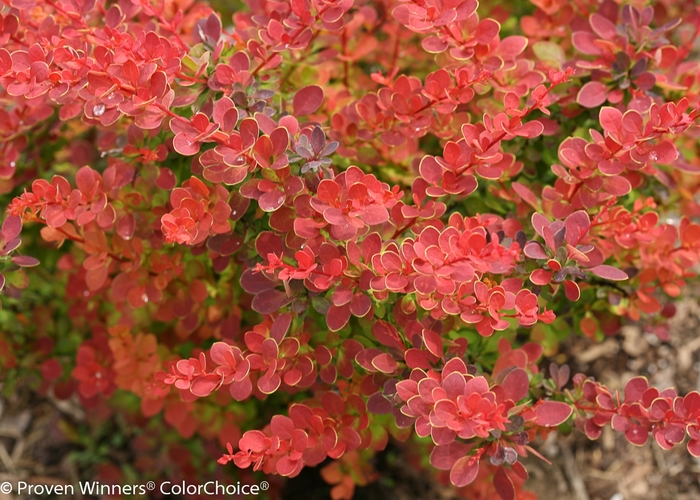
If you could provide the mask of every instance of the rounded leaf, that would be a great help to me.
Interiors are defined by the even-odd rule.
[[[577,102],[582,106],[588,108],[595,108],[603,104],[607,99],[607,94],[608,92],[606,87],[602,82],[592,81],[585,84],[579,91],[577,98]]]
[[[530,382],[526,371],[519,368],[509,372],[501,385],[507,398],[516,403],[528,395]]]
[[[536,416],[534,420],[535,424],[545,427],[555,427],[565,422],[573,412],[573,409],[567,404],[563,402],[553,401],[544,401],[535,407],[535,412]]]
[[[293,99],[293,104],[294,114],[297,116],[303,116],[311,114],[318,110],[323,103],[324,95],[323,89],[319,86],[315,85],[310,85],[299,90],[295,95]]]
[[[33,267],[39,265],[40,261],[33,257],[27,256],[21,255],[23,256],[16,256],[12,257],[11,261],[15,264],[21,267]]]
[[[18,237],[21,231],[22,227],[22,219],[18,216],[9,216],[3,221],[2,228],[2,236],[5,242],[8,242]]]
[[[587,269],[591,272],[597,276],[606,279],[614,281],[620,281],[627,280],[629,277],[625,272],[615,267],[608,265],[600,265]]]
[[[479,471],[479,461],[477,458],[469,456],[465,456],[456,461],[456,462],[452,468],[450,474],[450,482],[457,487],[461,487],[466,486],[474,481]]]

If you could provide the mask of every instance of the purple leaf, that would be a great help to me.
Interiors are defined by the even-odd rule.
[[[261,314],[272,314],[278,311],[294,299],[289,297],[283,292],[275,289],[270,289],[258,293],[253,299],[251,305],[252,309]]]
[[[16,256],[12,257],[11,261],[15,264],[21,267],[33,267],[39,265],[39,260],[33,257],[27,256]]]
[[[368,411],[374,414],[387,414],[391,413],[392,409],[392,405],[381,393],[377,392],[370,397],[367,402],[367,407]]]
[[[535,259],[547,259],[549,258],[543,249],[541,245],[537,242],[530,242],[525,245],[524,252],[526,256]]]

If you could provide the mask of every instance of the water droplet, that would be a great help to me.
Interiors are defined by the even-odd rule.
[[[144,303],[148,303],[149,301],[147,294],[143,293],[141,298]]]
[[[649,155],[652,161],[656,161],[658,160],[658,156],[657,153],[652,151],[651,153],[650,151],[650,155]]]
[[[277,203],[281,205],[285,200],[285,197],[283,196],[279,198]]]
[[[232,214],[234,217],[237,213],[237,211],[235,210],[234,211],[233,209]]]
[[[106,109],[105,105],[103,104],[98,104],[94,106],[93,110],[93,114],[95,117],[99,117],[103,115]]]
[[[677,227],[680,225],[680,219],[677,215],[673,214],[672,215],[668,215],[665,220],[666,224],[668,224]]]
[[[84,291],[84,296],[87,297],[90,295],[89,291]]]
[[[239,163],[244,163],[245,161],[245,157],[243,156],[238,156],[236,160]]]
[[[11,168],[15,168],[16,164],[13,160],[11,163],[10,161],[10,166]]]
[[[116,94],[113,92],[111,93],[104,99],[110,101],[115,99],[116,98]]]
[[[99,371],[98,370],[95,374],[95,378],[100,379],[102,378],[102,373]]]

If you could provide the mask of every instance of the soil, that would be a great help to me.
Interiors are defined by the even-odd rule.
[[[536,493],[540,500],[700,500],[700,461],[691,457],[683,445],[666,452],[651,441],[640,447],[629,444],[620,434],[606,427],[601,438],[594,443],[578,432],[565,436],[554,433],[545,441],[535,445],[551,462],[551,466],[533,456],[523,460],[531,476],[525,488]],[[621,389],[630,378],[640,375],[647,376],[651,384],[660,388],[675,387],[681,395],[700,388],[700,305],[692,299],[680,303],[671,324],[669,342],[662,342],[652,333],[645,333],[641,326],[629,325],[617,336],[595,343],[584,337],[574,337],[563,344],[557,362],[571,364],[573,374],[579,371],[593,376],[613,389]],[[64,458],[73,448],[59,430],[61,419],[81,420],[84,416],[77,405],[25,392],[0,401],[0,482],[22,480],[36,484],[75,484],[79,479],[86,479],[86,472]],[[382,479],[356,490],[355,499],[379,500],[387,498],[404,500],[456,498],[450,489],[437,483],[428,472],[418,472],[404,460],[394,445],[378,457],[375,465]],[[320,478],[318,468],[308,468],[283,488],[283,498],[312,500],[329,498],[330,487]],[[27,498],[4,494],[0,491],[0,500]]]

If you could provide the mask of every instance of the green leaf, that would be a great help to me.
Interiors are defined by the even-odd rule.
[[[538,41],[532,45],[533,52],[537,58],[549,66],[560,70],[566,61],[566,56],[564,51],[560,45],[550,41]]]

